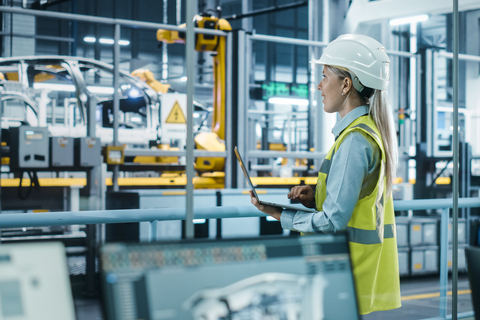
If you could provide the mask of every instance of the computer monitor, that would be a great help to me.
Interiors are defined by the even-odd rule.
[[[465,248],[465,253],[467,262],[468,274],[469,281],[471,292],[472,303],[474,310],[475,319],[480,320],[480,272],[478,268],[480,264],[480,248],[471,246]]]
[[[296,319],[358,319],[357,304],[346,236],[342,234],[293,237],[269,237],[242,239],[181,241],[166,243],[117,244],[113,243],[107,244],[100,248],[102,285],[106,317],[111,320],[138,319],[169,319],[173,320],[198,319]]]
[[[40,243],[5,244],[0,245],[0,320],[14,319],[23,320],[36,320],[40,319],[59,320],[75,320],[74,306],[67,266],[64,244],[57,242],[42,242]]]

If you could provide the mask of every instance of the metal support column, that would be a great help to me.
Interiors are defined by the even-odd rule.
[[[162,43],[162,79],[167,81],[168,77],[168,44],[166,43]],[[168,21],[168,0],[163,0],[163,23],[167,23]]]
[[[93,209],[95,210],[99,209],[99,205],[97,199],[100,195],[101,188],[99,178],[101,173],[100,170],[100,165],[87,170],[87,186],[86,184],[87,194],[91,199],[89,205],[89,209]],[[87,106],[86,115],[87,128],[86,136],[92,138],[96,137],[96,110],[97,100],[94,95],[90,94],[87,99],[86,106]]]
[[[120,37],[120,25],[115,23],[114,42],[114,63],[113,84],[114,88],[113,103],[113,112],[114,116],[113,121],[113,145],[117,146],[119,143],[118,139],[119,119],[119,113],[120,109],[119,107],[120,103],[119,98],[119,79],[120,57],[120,43],[119,45]],[[113,179],[112,177],[113,190],[115,193],[119,191],[118,181],[119,175],[119,166],[114,164],[113,169]]]
[[[448,235],[449,213],[449,209],[445,207],[442,211],[440,227],[440,288],[439,315],[442,319],[446,319],[447,309],[447,301],[448,279],[448,267],[447,263],[448,245]]]
[[[85,285],[83,294],[88,297],[93,297],[97,295],[96,278],[97,239],[97,224],[87,224],[85,229],[86,237],[85,245],[87,249],[86,256]],[[87,185],[86,185],[88,201],[88,206],[90,210],[96,210],[100,209],[100,196],[101,188],[100,184],[101,170],[101,166],[97,166],[87,170]],[[97,99],[93,95],[89,95],[87,102],[87,137],[96,137],[96,117],[95,119]],[[71,188],[70,210],[74,211],[79,210],[79,199],[74,198],[78,195],[79,191],[80,190]]]
[[[238,54],[237,67],[237,103],[237,111],[238,115],[237,122],[237,128],[238,132],[237,139],[237,146],[241,154],[246,155],[246,148],[248,140],[247,119],[247,114],[249,94],[249,84],[248,75],[250,69],[247,64],[247,56],[248,48],[252,48],[249,45],[247,49],[247,43],[250,43],[249,39],[244,30],[239,30],[237,36],[237,41],[236,46]],[[237,182],[237,188],[246,188],[246,182],[242,171],[238,169],[236,178]]]
[[[193,103],[195,67],[194,46],[195,41],[193,21],[196,7],[195,0],[187,0],[186,11],[186,20],[187,26],[186,41],[187,93],[187,132],[186,155],[186,172],[187,176],[186,195],[186,239],[194,239],[193,208],[193,179],[194,175],[193,160],[193,149],[194,145],[193,130]]]
[[[158,220],[154,220],[150,222],[149,227],[149,242],[153,242],[158,241]]]
[[[421,109],[422,105],[422,98],[423,100],[422,93],[423,93],[422,88],[422,67],[423,69],[421,55],[417,55],[416,60],[416,78],[417,76],[416,83],[416,104],[415,117],[416,115],[415,122],[416,120],[415,127],[416,129],[415,142],[414,144],[415,146],[421,142],[421,139],[420,134],[421,130],[420,126],[422,123],[422,113],[418,111]]]
[[[459,159],[458,122],[458,89],[459,63],[458,59],[459,49],[459,23],[458,0],[453,0],[453,75],[453,105],[454,109],[453,118],[453,186],[453,205],[452,216],[453,220],[452,227],[452,319],[457,320],[457,308],[458,298],[457,294],[458,286],[458,207],[459,185],[458,173]]]
[[[229,151],[233,150],[233,131],[234,123],[232,100],[232,86],[233,68],[232,64],[233,46],[233,37],[231,33],[229,33],[226,40],[227,46],[227,52],[226,57],[228,57],[226,63],[227,70],[226,71],[226,109],[225,120],[227,125],[226,128],[226,139],[225,137],[226,150]],[[233,170],[232,165],[234,159],[233,158],[232,152],[227,152],[227,156],[225,160],[225,188],[232,188],[233,184],[232,178],[233,174],[237,170]]]
[[[86,241],[85,239],[87,249],[86,256],[85,284],[84,290],[83,294],[88,297],[93,297],[97,295],[96,288],[96,281],[95,277],[96,269],[96,224],[87,224],[85,229],[86,235]]]
[[[308,68],[309,104],[308,111],[309,116],[308,119],[308,150],[313,147],[315,151],[320,151],[320,146],[322,126],[320,124],[318,107],[314,108],[313,106],[317,96],[316,91],[317,81],[318,79],[316,70],[319,70],[316,64],[309,63]],[[309,0],[308,9],[308,40],[313,41],[318,41],[320,29],[319,25],[319,20],[317,15],[318,11],[319,1],[313,0]],[[319,54],[320,50],[316,47],[308,46],[308,57],[309,61],[316,59],[320,56]],[[316,169],[320,167],[317,159],[313,161]]]

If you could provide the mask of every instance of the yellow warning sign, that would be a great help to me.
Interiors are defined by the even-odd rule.
[[[166,120],[165,123],[184,124],[186,124],[186,119],[184,114],[178,101],[175,101],[175,103]]]

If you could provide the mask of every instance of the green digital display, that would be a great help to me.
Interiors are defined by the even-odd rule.
[[[283,97],[281,96],[290,97],[295,97],[308,99],[308,93],[309,93],[307,84],[286,83],[278,82],[270,82],[262,84],[262,99],[267,100],[271,97]]]

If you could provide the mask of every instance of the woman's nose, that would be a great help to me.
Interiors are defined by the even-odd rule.
[[[321,91],[322,90],[321,87],[321,82],[320,82],[317,87],[317,89]]]

